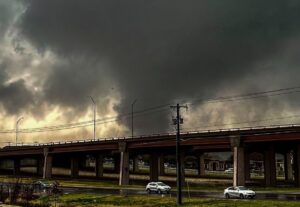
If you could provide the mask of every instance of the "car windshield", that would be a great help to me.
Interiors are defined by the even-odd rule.
[[[156,183],[160,186],[168,186],[166,184],[162,183]]]
[[[249,189],[243,186],[241,186],[240,185],[239,190],[247,190]]]

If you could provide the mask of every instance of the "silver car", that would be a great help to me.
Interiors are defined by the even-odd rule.
[[[227,199],[232,198],[240,198],[242,199],[247,198],[251,198],[251,199],[255,198],[256,194],[254,191],[243,186],[237,186],[235,187],[229,187],[224,190],[224,195]]]
[[[171,189],[171,187],[167,185],[162,182],[152,182],[148,183],[146,187],[146,191],[150,194],[151,192],[155,192],[159,194],[165,193],[169,193]]]

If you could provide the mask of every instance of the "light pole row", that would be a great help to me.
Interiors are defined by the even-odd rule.
[[[93,104],[93,126],[94,124],[93,131],[93,139],[95,142],[96,138],[96,108],[97,108],[96,103],[93,97],[92,96],[88,96],[91,100]],[[134,110],[134,106],[137,101],[137,99],[135,99],[132,104],[131,107],[131,114],[132,118],[131,123],[131,135],[133,138],[134,134],[133,116]],[[20,121],[24,118],[22,117],[21,117],[17,120],[16,125],[16,147],[18,144],[18,139],[19,129],[19,125]]]
[[[93,136],[94,142],[96,139],[96,103],[93,98],[92,96],[88,96],[91,100],[93,104],[93,124],[94,122]],[[18,146],[19,130],[19,125],[22,119],[23,121],[24,117],[21,116],[21,117],[17,119],[16,124],[16,138],[15,145]]]

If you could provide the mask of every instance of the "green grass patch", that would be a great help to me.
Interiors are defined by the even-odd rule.
[[[165,196],[166,197],[152,196],[135,196],[113,195],[107,195],[85,194],[68,194],[60,197],[58,202],[60,207],[77,207],[81,206],[90,207],[98,207],[102,206],[111,207],[117,206],[128,207],[167,207],[173,207],[177,206],[175,197],[171,197]],[[283,201],[261,200],[233,200],[217,199],[195,198],[190,199],[183,199],[183,206],[190,207],[207,207],[205,206],[214,207],[236,207],[234,206],[243,207],[283,207],[281,206],[290,207],[298,207],[300,204],[299,202],[291,201]]]

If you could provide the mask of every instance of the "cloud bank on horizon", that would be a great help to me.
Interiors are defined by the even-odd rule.
[[[91,104],[87,96],[92,95],[97,101],[98,117],[114,116],[130,112],[132,102],[137,99],[136,110],[184,99],[206,98],[295,86],[299,86],[300,18],[300,2],[295,0],[263,1],[254,0],[241,2],[237,0],[221,1],[214,0],[188,1],[175,0],[171,1],[119,0],[92,0],[88,1],[72,0],[51,0],[41,1],[37,0],[17,1],[0,0],[0,90],[1,128],[14,128],[15,119],[24,114],[29,117],[22,127],[33,127],[59,123],[74,122],[91,119]],[[297,94],[285,96],[275,97],[233,103],[199,104],[192,107],[185,115],[187,128],[200,128],[205,125],[220,123],[232,123],[240,121],[295,114],[299,111]],[[171,130],[169,111],[165,113],[155,113],[145,116],[136,117],[135,127],[138,134]],[[130,122],[125,120],[98,127],[98,134],[102,136],[123,136],[129,133]],[[286,122],[298,122],[290,119]]]

